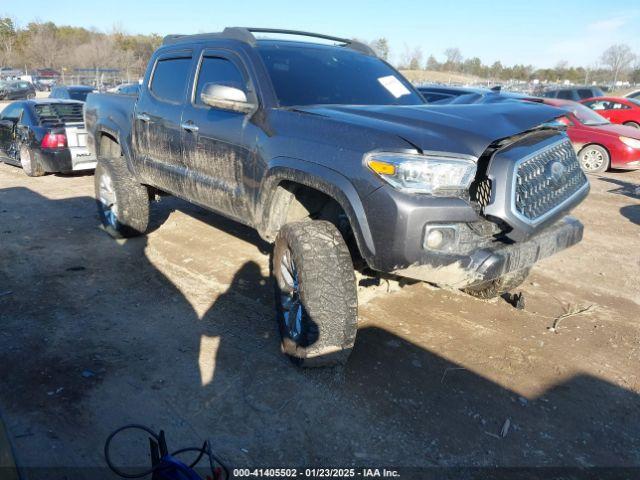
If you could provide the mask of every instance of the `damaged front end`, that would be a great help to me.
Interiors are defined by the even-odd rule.
[[[402,276],[453,288],[462,288],[482,284],[507,274],[528,268],[537,262],[577,243],[582,239],[583,227],[579,221],[566,215],[585,198],[589,190],[589,183],[566,136],[554,129],[541,128],[492,144],[478,160],[475,177],[470,186],[468,198],[439,198],[415,195],[410,199],[386,188],[379,190],[369,197],[378,211],[385,211],[393,204],[396,209],[394,225],[388,216],[381,221],[393,234],[387,236],[389,243],[383,255],[378,255],[376,269]]]

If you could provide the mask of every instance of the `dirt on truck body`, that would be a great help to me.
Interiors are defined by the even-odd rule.
[[[590,187],[562,126],[552,121],[564,113],[546,105],[503,102],[489,105],[429,106],[411,84],[367,46],[351,40],[332,38],[336,45],[255,38],[254,34],[274,31],[228,27],[223,33],[168,37],[151,58],[137,98],[124,100],[111,95],[89,95],[84,112],[91,146],[99,158],[94,183],[103,226],[116,238],[144,234],[149,228],[150,198],[167,192],[256,229],[264,240],[275,243],[272,265],[276,291],[276,308],[284,352],[300,365],[316,366],[346,362],[357,333],[357,294],[354,267],[403,276],[455,288],[483,298],[494,297],[521,284],[534,263],[580,241],[583,231],[581,222],[566,215],[585,198]]]

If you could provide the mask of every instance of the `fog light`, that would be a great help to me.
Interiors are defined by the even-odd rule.
[[[428,225],[425,229],[425,233],[423,245],[425,249],[445,251],[443,250],[451,250],[457,242],[458,233],[457,226],[453,225]]]
[[[437,229],[434,229],[429,232],[426,239],[426,247],[433,249],[438,249],[442,245],[444,238],[442,231]]]

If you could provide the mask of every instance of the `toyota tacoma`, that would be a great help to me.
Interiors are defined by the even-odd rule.
[[[521,284],[533,264],[582,240],[582,223],[566,214],[588,195],[589,185],[562,125],[554,120],[565,112],[543,104],[507,102],[484,105],[427,105],[418,91],[398,72],[361,42],[303,32],[233,27],[219,33],[168,36],[150,60],[137,97],[108,94],[89,94],[85,107],[88,144],[98,159],[94,182],[99,213],[105,229],[118,238],[144,234],[148,227],[150,200],[161,194],[175,195],[256,229],[263,238],[273,243],[272,270],[276,292],[276,310],[284,352],[303,367],[344,363],[353,347],[357,330],[356,268],[428,282],[484,298],[499,295]]]

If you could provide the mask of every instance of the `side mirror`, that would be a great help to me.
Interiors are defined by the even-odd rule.
[[[247,100],[247,96],[243,90],[231,86],[219,84],[210,83],[205,85],[201,93],[200,97],[203,103],[211,107],[243,113],[248,113],[254,110],[255,105]]]

